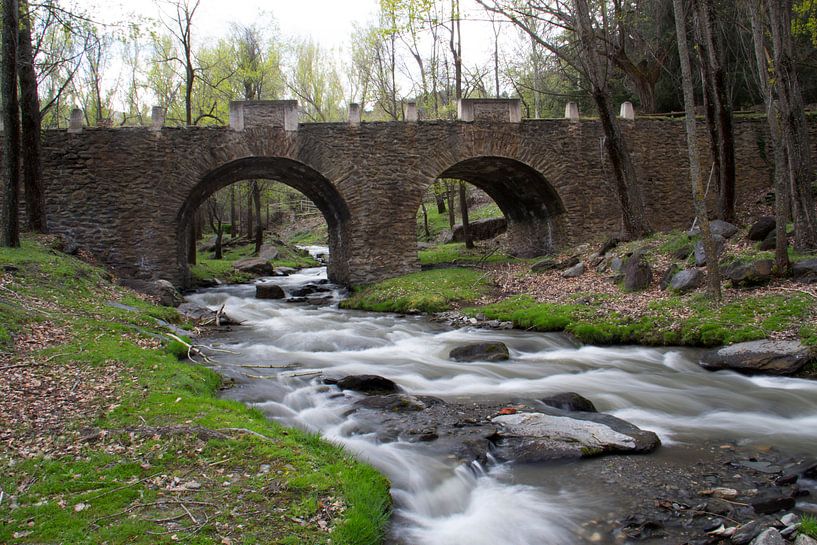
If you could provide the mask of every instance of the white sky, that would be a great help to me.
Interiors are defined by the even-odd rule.
[[[231,22],[263,25],[269,13],[275,19],[282,34],[287,37],[310,37],[325,47],[339,50],[347,48],[355,22],[361,25],[376,21],[379,7],[379,0],[202,0],[193,20],[194,26],[193,40],[199,45],[227,34]],[[490,23],[485,21],[486,16],[473,0],[462,0],[463,20],[462,26],[464,59],[467,65],[483,61],[491,54],[493,37]],[[105,23],[122,23],[131,13],[156,18],[159,14],[156,0],[72,0],[75,4],[84,9],[96,20]]]

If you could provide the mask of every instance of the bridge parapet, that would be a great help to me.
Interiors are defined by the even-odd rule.
[[[460,99],[458,102],[458,118],[462,121],[479,121],[506,122],[517,123],[521,122],[521,99]]]
[[[230,101],[230,127],[236,131],[242,131],[248,128],[266,127],[281,128],[287,131],[298,131],[298,104],[296,100],[257,100],[252,101]]]

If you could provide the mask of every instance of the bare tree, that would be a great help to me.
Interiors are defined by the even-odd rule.
[[[172,21],[163,23],[165,27],[181,47],[182,58],[172,58],[183,66],[185,76],[185,122],[187,126],[193,124],[192,111],[192,105],[193,89],[196,77],[192,39],[192,24],[193,18],[200,4],[200,0],[173,0],[171,3],[175,12],[171,17]]]
[[[793,217],[795,226],[795,247],[802,250],[817,250],[817,219],[812,186],[814,179],[809,133],[805,116],[805,109],[799,82],[794,63],[791,29],[792,0],[764,0],[770,25],[773,55],[773,88],[779,102],[782,141],[786,151]]]
[[[19,11],[17,0],[3,0],[2,5],[2,50],[0,54],[2,86],[0,88],[4,129],[3,136],[4,179],[3,190],[2,229],[0,245],[8,247],[19,247],[19,219],[18,215],[19,193],[20,117],[17,90],[17,68],[19,27],[18,22]]]
[[[787,161],[781,133],[780,114],[777,101],[773,97],[772,84],[769,80],[772,72],[769,63],[771,56],[768,52],[765,40],[765,18],[763,11],[762,0],[755,0],[747,4],[752,30],[758,85],[763,95],[770,132],[770,136],[774,157],[774,176],[776,229],[775,262],[778,274],[785,275],[788,271],[790,264],[788,256],[788,243],[786,235],[786,226],[789,218],[790,208]]]
[[[607,156],[613,171],[615,194],[619,202],[622,216],[622,237],[629,239],[640,238],[652,232],[647,219],[635,169],[632,163],[625,138],[620,128],[611,104],[609,84],[611,68],[610,63],[610,30],[606,11],[592,12],[587,0],[554,1],[546,0],[530,0],[524,3],[507,0],[476,0],[485,8],[505,16],[544,48],[584,76],[590,87],[590,93],[596,106],[605,137],[604,144]],[[553,37],[539,35],[538,27],[530,26],[530,20],[546,22],[547,27],[575,33],[577,49],[572,53],[560,45],[561,36]]]
[[[697,219],[700,225],[706,255],[707,269],[707,291],[712,300],[717,303],[721,301],[720,275],[715,241],[712,236],[705,199],[705,191],[701,173],[700,157],[697,144],[693,79],[687,39],[686,16],[682,0],[673,0],[676,23],[676,33],[681,64],[683,90],[685,109],[685,120],[689,161],[690,178],[694,205]]]
[[[27,0],[21,2],[21,19],[19,24],[18,73],[20,88],[20,98],[22,141],[21,153],[23,185],[25,194],[26,214],[29,229],[35,232],[46,232],[47,226],[44,185],[42,176],[40,131],[41,127],[41,118],[37,77],[34,62],[34,53],[32,43],[31,25],[32,17]]]

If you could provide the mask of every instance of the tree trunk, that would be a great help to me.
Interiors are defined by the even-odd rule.
[[[42,233],[47,232],[47,221],[44,186],[42,175],[40,130],[41,120],[36,71],[35,71],[31,38],[31,19],[27,2],[23,1],[21,5],[22,18],[19,29],[18,68],[19,73],[22,141],[22,173],[25,196],[26,214],[28,226],[31,231]]]
[[[235,184],[230,184],[230,225],[231,223],[230,232],[230,239],[234,238],[239,235],[238,226],[238,217],[236,213]]]
[[[18,6],[17,0],[3,0],[2,5],[2,52],[0,56],[2,85],[0,89],[4,129],[3,134],[3,149],[4,171],[2,221],[2,238],[0,238],[0,245],[8,247],[19,247],[19,181],[20,123],[17,87]]]
[[[453,197],[453,187],[452,183],[447,181],[446,184],[447,197],[448,203],[449,223],[450,229],[454,230],[453,229],[456,222],[455,210],[454,206]]]
[[[247,217],[246,232],[246,236],[248,240],[253,240],[254,219],[253,214],[253,198],[252,183],[248,181],[247,188]]]
[[[257,256],[260,252],[261,247],[263,243],[263,231],[261,209],[261,193],[258,181],[252,181],[252,192],[255,208],[255,253]]]
[[[459,194],[460,210],[462,219],[463,233],[466,248],[471,249],[475,246],[471,235],[468,214],[468,210],[467,197],[465,183],[461,182],[459,184]]]
[[[767,59],[767,50],[764,42],[765,26],[762,22],[760,15],[762,6],[757,1],[750,10],[752,33],[759,87],[764,97],[771,142],[774,154],[774,177],[776,233],[775,260],[778,275],[786,276],[790,266],[788,255],[788,244],[786,236],[786,227],[789,217],[789,189],[787,181],[787,163],[784,147],[781,141],[779,117],[779,111],[772,95],[771,88],[769,81],[770,72]]]
[[[707,293],[714,303],[719,303],[721,299],[720,274],[715,242],[712,236],[704,195],[704,186],[701,174],[699,153],[697,145],[694,93],[691,65],[687,40],[686,17],[684,11],[683,0],[673,0],[673,5],[675,16],[676,35],[681,65],[682,79],[685,110],[685,121],[689,162],[690,177],[694,206],[701,230],[706,255],[707,273]]]
[[[197,247],[195,235],[195,219],[188,224],[187,235],[187,241],[188,245],[187,254],[187,258],[188,264],[193,265],[197,264]]]
[[[622,238],[629,239],[642,238],[651,232],[644,210],[644,206],[635,170],[632,164],[626,142],[610,105],[608,83],[609,69],[606,56],[599,50],[598,38],[594,34],[587,0],[573,0],[577,36],[581,45],[582,62],[592,87],[592,94],[605,135],[605,148],[614,174],[616,194],[622,211]]]
[[[423,216],[423,222],[425,237],[425,241],[430,241],[431,237],[430,230],[429,231],[428,213],[424,202],[421,203],[421,208]]]
[[[714,7],[712,0],[696,0],[702,45],[701,58],[707,82],[708,98],[711,102],[714,115],[711,121],[714,125],[714,132],[717,136],[718,168],[718,214],[721,219],[731,222],[735,222],[735,156],[731,109],[726,90],[724,71],[720,58],[720,42],[713,27]]]
[[[803,101],[798,77],[795,70],[791,34],[791,22],[792,0],[765,0],[770,23],[774,57],[774,71],[775,89],[778,95],[781,121],[781,133],[788,160],[788,176],[791,189],[793,218],[795,226],[795,247],[800,250],[817,250],[817,214],[814,201],[812,184],[814,179],[811,156],[810,139],[805,117]]]
[[[446,212],[445,196],[443,194],[435,192],[435,198],[437,209],[438,214],[442,214]]]

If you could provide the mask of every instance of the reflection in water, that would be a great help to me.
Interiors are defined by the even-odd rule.
[[[316,306],[255,299],[252,284],[210,289],[190,296],[191,301],[215,308],[224,304],[228,315],[246,324],[212,338],[240,355],[218,354],[220,372],[239,381],[228,396],[253,405],[282,423],[316,431],[363,457],[391,478],[396,508],[394,539],[399,543],[436,545],[546,544],[577,543],[577,524],[591,511],[611,500],[593,483],[560,480],[559,467],[532,468],[461,466],[413,442],[378,443],[372,435],[356,435],[354,416],[343,416],[358,395],[324,386],[319,375],[340,377],[351,374],[378,374],[395,381],[409,393],[435,396],[450,400],[534,398],[573,390],[591,399],[599,409],[658,433],[665,445],[730,440],[762,441],[771,437],[780,449],[805,453],[817,440],[817,383],[798,379],[741,376],[730,372],[711,373],[698,368],[695,350],[628,347],[576,347],[562,335],[466,328],[453,331],[420,318],[346,311],[330,306]],[[512,361],[490,364],[449,362],[446,354],[458,344],[496,339],[509,345]],[[324,279],[324,269],[315,268],[287,277],[271,279],[290,292],[303,284]],[[277,368],[241,368],[238,364],[273,365]],[[269,380],[248,379],[248,374],[270,376]]]

